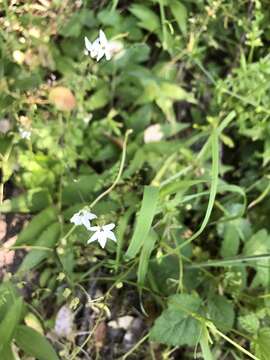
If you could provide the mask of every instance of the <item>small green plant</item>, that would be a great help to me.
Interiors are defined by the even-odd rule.
[[[1,244],[0,255],[15,251],[15,263],[10,269],[0,262],[3,279],[0,289],[0,359],[9,360],[35,358],[41,360],[95,358],[187,359],[201,357],[206,360],[231,358],[269,360],[270,319],[268,310],[270,245],[268,213],[270,141],[269,132],[269,5],[267,1],[202,0],[198,1],[174,0],[122,1],[57,1],[21,2],[2,0],[0,4],[0,160],[1,164],[0,209],[2,215],[22,217],[24,225],[14,241]],[[106,345],[106,328],[110,332],[110,320],[116,320],[120,312],[140,317],[143,323],[139,338],[127,349],[124,344]],[[56,331],[60,310],[69,316],[70,328],[61,335]],[[128,302],[130,291],[136,299],[135,305]]]

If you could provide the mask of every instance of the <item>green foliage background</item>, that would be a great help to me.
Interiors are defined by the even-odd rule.
[[[87,291],[85,285],[99,268],[103,274],[99,283],[106,287],[105,295],[97,304],[100,314],[105,318],[117,288],[122,287],[121,296],[125,297],[126,286],[132,286],[140,300],[138,305],[147,325],[146,341],[128,354],[139,359],[143,352],[155,342],[155,351],[165,359],[174,359],[174,351],[179,351],[183,359],[190,359],[189,348],[195,349],[205,359],[269,359],[270,325],[269,300],[270,272],[269,178],[270,142],[270,59],[269,55],[270,25],[269,1],[263,0],[234,0],[60,1],[15,1],[1,0],[0,5],[0,92],[1,212],[32,214],[31,220],[18,236],[13,249],[25,251],[23,259],[15,273],[6,275],[0,288],[0,359],[15,359],[13,343],[21,349],[21,360],[29,355],[43,360],[83,358],[81,350],[94,351],[90,342],[79,347],[75,340],[58,345],[49,343],[45,336],[53,327],[56,314],[62,304],[68,303],[74,311]],[[95,243],[86,245],[90,233],[78,226],[73,232],[69,220],[74,213],[92,202],[113,183],[118,173],[123,150],[123,139],[128,128],[133,131],[128,140],[125,167],[117,186],[105,197],[95,205],[93,211],[105,221],[116,223],[117,244],[109,242],[104,251]],[[84,53],[84,35],[93,41],[101,27],[114,45],[113,60],[96,62]],[[31,299],[22,299],[21,290],[29,280],[29,274],[37,280],[32,284]],[[145,302],[159,308],[149,325],[144,307]],[[41,327],[42,335],[25,320],[28,313],[38,315],[35,320]],[[146,140],[146,131],[158,131],[163,138],[152,142]],[[31,132],[30,140],[22,139],[19,128]],[[53,301],[55,305],[49,316],[45,305]],[[33,337],[38,347],[30,346]]]

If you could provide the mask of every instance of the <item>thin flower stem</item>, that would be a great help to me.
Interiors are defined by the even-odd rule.
[[[230,343],[239,350],[251,358],[255,360],[260,360],[260,359],[241,346],[228,337],[217,329],[215,327],[215,333],[216,333],[226,340],[226,341]]]
[[[95,206],[102,198],[110,193],[115,187],[119,181],[121,177],[123,170],[125,162],[126,154],[127,143],[128,137],[132,132],[132,130],[130,129],[126,132],[124,140],[123,147],[122,157],[118,174],[112,185],[95,199],[90,205],[89,207],[91,208]]]
[[[128,356],[129,356],[144,342],[148,339],[149,335],[149,333],[148,333],[136,343],[125,355],[119,358],[119,360],[124,360],[128,358]]]
[[[1,182],[0,185],[0,206],[3,202],[3,198],[4,190],[4,182]]]
[[[124,140],[123,145],[122,156],[120,165],[118,173],[116,178],[111,186],[97,197],[90,205],[89,208],[91,208],[95,206],[102,198],[110,193],[115,187],[118,183],[120,179],[123,172],[126,156],[127,143],[129,135],[133,132],[130,128],[129,130],[126,131]],[[67,238],[73,233],[77,225],[73,225],[70,229],[64,236],[61,240],[63,244]]]

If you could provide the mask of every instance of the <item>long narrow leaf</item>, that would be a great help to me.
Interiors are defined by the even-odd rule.
[[[209,342],[209,333],[207,328],[204,323],[203,325],[202,334],[201,333],[200,344],[204,360],[213,360],[213,357],[210,349]]]
[[[152,186],[145,186],[142,204],[137,221],[134,233],[129,246],[125,255],[128,259],[134,258],[139,251],[143,244],[150,230],[153,219],[158,202],[159,196],[159,188]]]
[[[22,307],[22,300],[21,298],[17,298],[11,306],[0,324],[0,350],[3,350],[3,347],[7,345],[11,342],[15,329],[20,319]]]
[[[205,228],[206,227],[211,215],[214,204],[218,186],[219,164],[219,151],[218,132],[216,128],[213,128],[212,134],[211,137],[212,159],[212,176],[210,192],[208,204],[205,216],[201,225],[198,231],[193,234],[193,236],[192,236],[179,246],[179,248],[182,248],[191,242],[201,234]]]
[[[153,250],[155,246],[155,244],[158,238],[157,234],[152,230],[149,233],[143,244],[142,250],[140,256],[138,270],[137,275],[138,279],[138,283],[142,286],[144,283],[147,272],[150,257]]]

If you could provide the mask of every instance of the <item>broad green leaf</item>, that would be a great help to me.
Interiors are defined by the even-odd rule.
[[[256,356],[261,360],[269,360],[270,348],[270,328],[261,328],[258,333],[258,334],[256,338],[252,343],[251,347],[252,347],[254,351]]]
[[[59,238],[60,232],[60,223],[52,223],[47,229],[42,232],[40,236],[37,240],[33,245],[39,247],[44,247],[44,250],[40,249],[32,249],[25,257],[23,261],[18,270],[22,272],[31,270],[31,269],[39,264],[43,260],[47,257],[51,255],[50,249],[54,247],[57,242]],[[45,249],[48,248],[48,250]]]
[[[101,186],[99,182],[98,183],[99,177],[95,174],[91,174],[89,175],[83,175],[79,176],[76,182],[70,182],[64,187],[62,195],[62,201],[64,205],[74,205],[75,203],[84,202],[90,201],[93,197],[93,192],[100,190]]]
[[[26,213],[37,212],[41,210],[50,205],[52,201],[49,192],[45,189],[38,188],[30,190],[26,193],[14,198],[6,200],[0,205],[0,212],[4,213],[15,212]]]
[[[171,11],[180,29],[184,35],[186,34],[187,30],[187,11],[185,6],[178,0],[170,0],[169,4],[170,8]]]
[[[160,259],[151,259],[149,263],[148,273],[154,282],[159,291],[166,295],[171,295],[175,293],[176,285],[175,285],[179,278],[179,261],[177,257],[173,255],[163,257]],[[174,281],[173,283],[168,281],[170,279]]]
[[[261,229],[250,238],[245,244],[243,253],[248,256],[255,255],[265,254],[269,253],[270,249],[270,237],[265,229]],[[270,281],[269,259],[264,259],[256,261],[258,262],[253,265],[257,272],[255,277],[252,283],[252,287],[256,287],[260,285],[266,287],[269,285]]]
[[[0,350],[3,350],[3,347],[10,343],[12,339],[15,329],[20,320],[22,308],[22,298],[17,298],[10,307],[2,321],[0,323],[0,337],[1,341],[0,346]]]
[[[130,259],[135,257],[141,248],[150,230],[151,226],[155,213],[158,201],[159,195],[159,188],[152,186],[145,186],[141,208],[138,217],[133,235],[130,243],[126,253],[126,257]]]
[[[153,327],[150,331],[150,338],[152,341],[156,341],[163,344],[174,346],[180,346],[184,345],[193,346],[198,342],[201,334],[201,322],[195,318],[196,314],[199,313],[200,307],[202,303],[199,297],[186,294],[177,295],[170,296],[168,307],[156,320]]]
[[[210,318],[211,321],[215,324],[217,328],[223,330],[221,331],[226,332],[230,330],[233,326],[235,316],[233,304],[229,301],[223,296],[217,295],[213,295],[215,296],[210,297],[208,301],[208,310]]]
[[[148,268],[149,262],[150,257],[153,250],[158,237],[157,233],[152,230],[145,239],[142,248],[140,255],[139,262],[138,270],[137,272],[138,282],[141,287],[144,283]]]
[[[18,237],[16,241],[16,246],[25,245],[32,245],[37,239],[40,235],[43,230],[49,225],[56,220],[57,220],[57,212],[55,208],[51,206],[51,207],[47,208],[42,211],[32,219],[30,223],[22,230]]]
[[[160,27],[160,22],[159,18],[154,11],[153,11],[148,7],[144,5],[140,4],[134,4],[130,6],[129,11],[140,20],[139,25],[141,27],[151,32],[153,32],[157,31]]]
[[[118,27],[121,21],[121,16],[119,12],[115,10],[113,11],[110,9],[106,9],[99,11],[97,17],[103,25],[107,26]]]
[[[107,85],[99,89],[94,93],[91,95],[89,101],[87,101],[86,105],[89,110],[91,111],[104,107],[108,102],[110,98],[110,92],[108,87]]]
[[[52,346],[46,338],[46,337],[40,334],[36,331],[28,326],[20,325],[17,329],[15,333],[15,340],[17,345],[26,353],[31,356],[33,356],[38,360],[59,360],[58,356]]]
[[[224,235],[222,244],[221,249],[221,255],[223,258],[230,257],[237,255],[239,248],[240,244],[240,240],[239,233],[236,227],[235,227],[233,223],[229,223],[224,225]]]

